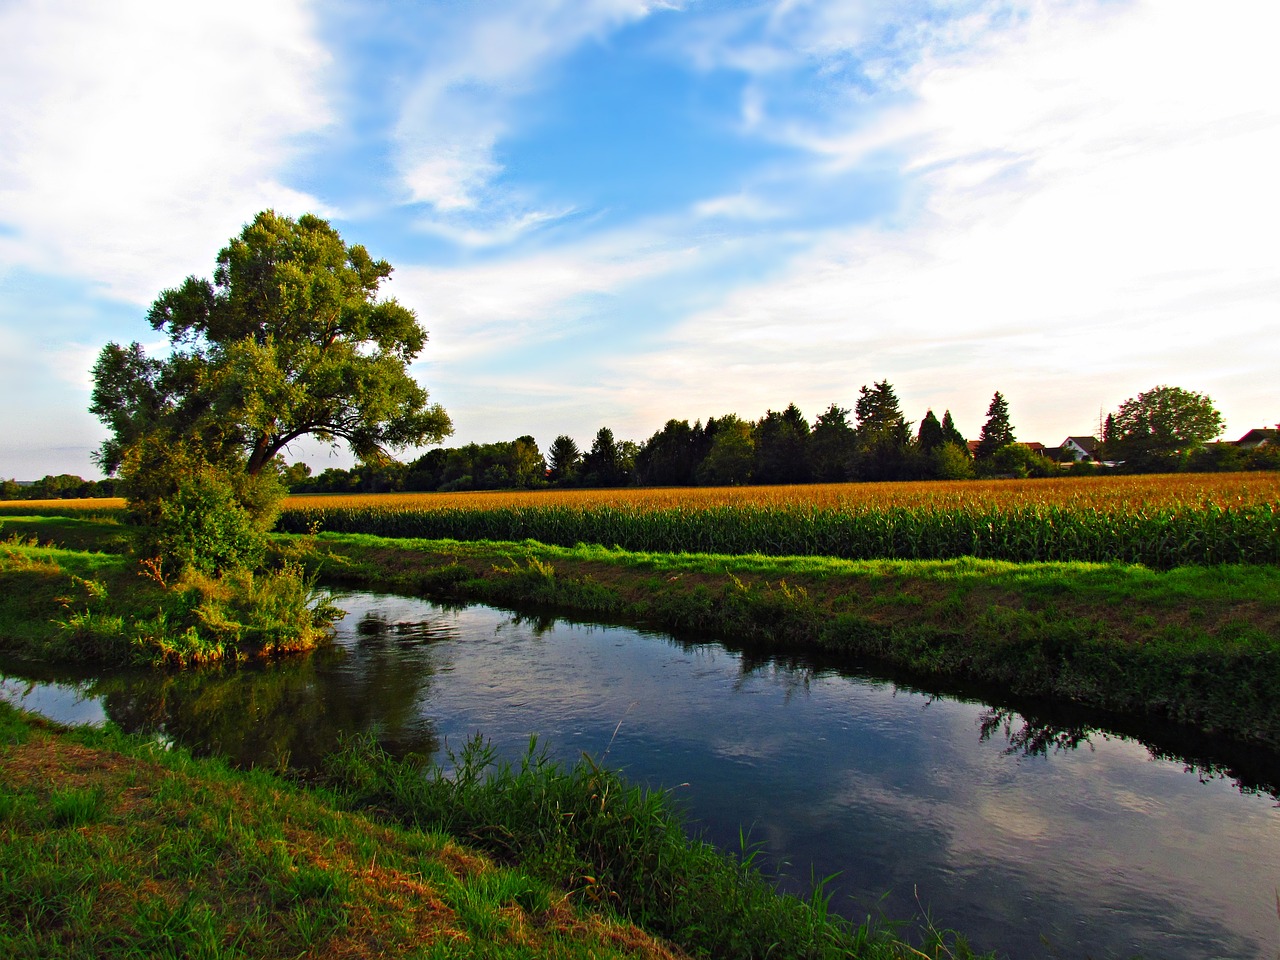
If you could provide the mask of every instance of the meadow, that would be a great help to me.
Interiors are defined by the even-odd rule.
[[[648,488],[424,494],[308,495],[289,497],[278,527],[283,532],[325,531],[403,538],[519,541],[529,539],[552,545],[599,544],[631,551],[837,557],[847,559],[952,559],[965,556],[1022,563],[1060,561],[1140,563],[1156,569],[1223,563],[1280,563],[1280,473],[1243,473],[982,481],[707,488]]]

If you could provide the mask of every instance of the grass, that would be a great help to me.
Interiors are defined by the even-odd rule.
[[[532,542],[447,541],[322,534],[316,539],[311,570],[332,585],[359,585],[451,600],[473,600],[717,638],[761,652],[819,650],[876,663],[926,682],[979,681],[1022,699],[1044,699],[1182,723],[1239,742],[1279,748],[1280,744],[1280,599],[1280,565],[1189,566],[1162,571],[1125,563],[1019,563],[963,558],[941,561],[881,560],[632,552],[595,546],[558,547]],[[111,597],[130,596],[126,561],[111,554],[0,546],[0,637],[10,649],[52,657],[84,656],[83,647],[58,647],[54,612],[71,583],[101,581]],[[34,535],[87,538],[73,526],[33,518],[24,529]],[[294,537],[282,536],[280,549],[293,550]],[[98,529],[104,542],[111,542],[110,527]]]
[[[80,523],[62,518],[7,519],[0,527],[16,531],[0,544],[0,648],[41,659],[179,666],[299,652],[313,648],[329,636],[330,611],[298,564],[286,560],[273,570],[254,572],[232,571],[218,577],[190,572],[170,581],[153,565],[137,563],[120,552],[126,542],[116,524],[91,520]],[[67,549],[66,544],[100,549]]]
[[[479,745],[463,757],[458,774],[448,779],[358,745],[332,760],[330,789],[308,788],[259,771],[241,772],[111,730],[60,730],[0,702],[0,949],[9,957],[453,957],[674,958],[682,956],[932,958],[972,956],[960,940],[926,928],[921,949],[908,946],[887,929],[853,925],[828,913],[825,904],[778,895],[749,866],[686,838],[665,795],[643,793],[593,765],[567,772],[534,757],[519,770],[493,769]],[[622,917],[637,913],[670,939],[658,939]]]
[[[1270,692],[1280,688],[1280,566],[1233,565],[1155,571],[1139,565],[1064,563],[1018,564],[969,558],[945,561],[849,561],[826,558],[635,553],[588,546],[565,548],[534,543],[427,541],[326,534],[316,542],[328,556],[320,568],[330,582],[383,588],[446,599],[468,599],[596,619],[631,622],[682,633],[722,638],[741,646],[774,652],[814,649],[869,659],[916,676],[989,682],[1016,696],[1072,702],[1117,712],[1166,718],[1245,742],[1280,747],[1280,702]]]

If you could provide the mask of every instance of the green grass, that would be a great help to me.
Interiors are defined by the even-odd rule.
[[[328,637],[332,611],[297,564],[288,559],[273,569],[254,572],[230,571],[216,577],[191,571],[172,579],[164,578],[153,565],[141,564],[122,553],[117,527],[92,521],[78,527],[74,521],[51,523],[41,520],[27,526],[30,535],[14,533],[0,543],[0,650],[38,659],[177,666],[297,652],[312,649]],[[67,543],[102,547],[116,552],[64,548]],[[36,546],[38,537],[57,545]]]
[[[1269,692],[1280,688],[1280,566],[1184,567],[1162,572],[1132,564],[1053,563],[1023,564],[966,558],[944,561],[853,561],[825,558],[634,553],[591,546],[564,548],[533,543],[426,541],[321,534],[321,574],[332,582],[373,586],[448,599],[470,599],[721,638],[747,648],[779,652],[808,648],[867,658],[917,676],[992,683],[1013,696],[1070,701],[1121,713],[1164,717],[1238,740],[1280,746],[1280,700]]]
[[[493,768],[480,745],[463,755],[460,776],[446,779],[357,744],[331,761],[331,788],[305,788],[260,771],[242,772],[110,730],[60,730],[0,702],[0,948],[7,957],[449,957],[676,958],[682,954],[620,916],[633,915],[698,957],[971,957],[959,939],[925,928],[921,954],[887,930],[853,925],[828,913],[825,903],[778,895],[751,867],[686,837],[665,794],[645,794],[592,764],[566,771],[533,756],[517,771]],[[376,817],[360,808],[377,803]]]

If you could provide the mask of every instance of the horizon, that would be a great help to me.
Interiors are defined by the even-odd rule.
[[[753,420],[795,402],[810,422],[833,402],[852,409],[861,386],[888,379],[914,426],[930,408],[976,439],[993,392],[1003,393],[1019,441],[1095,435],[1101,417],[1161,383],[1209,395],[1226,420],[1225,441],[1278,422],[1280,266],[1271,236],[1280,208],[1274,161],[1280,156],[1280,67],[1268,47],[1276,12],[1257,0],[1204,8],[1187,0],[962,0],[958,2],[502,0],[479,6],[430,1],[409,9],[305,2],[83,5],[17,0],[0,14],[0,477],[103,476],[89,458],[107,432],[88,411],[93,359],[107,342],[161,344],[144,319],[151,301],[189,275],[211,277],[217,252],[262,209],[316,214],[396,269],[383,291],[414,309],[431,339],[412,371],[455,422],[448,448],[533,435],[543,453],[560,433],[587,449],[600,426],[640,444],[669,421],[736,414]],[[295,444],[287,460],[349,469],[353,457],[311,441]]]

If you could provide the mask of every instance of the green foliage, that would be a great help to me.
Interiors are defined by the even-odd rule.
[[[181,667],[310,650],[326,639],[340,612],[315,588],[315,581],[297,564],[287,563],[280,570],[255,572],[237,567],[214,577],[188,568],[177,579],[167,580],[156,566],[145,567],[152,580],[146,589],[72,577],[73,587],[64,598],[65,614],[56,622],[59,630],[41,650],[47,659]]]
[[[763,484],[786,483],[803,483],[809,481],[809,464],[808,449],[810,438],[809,425],[797,407],[792,403],[783,412],[767,411],[765,417],[756,423],[753,430],[754,454],[752,477],[754,482]]]
[[[1057,467],[1047,458],[1041,455],[1026,445],[1014,442],[1003,446],[991,453],[985,458],[978,460],[977,471],[980,476],[1018,479],[1033,478],[1043,478],[1056,475]]]
[[[377,300],[378,287],[392,273],[389,263],[373,260],[361,245],[347,246],[325,220],[309,215],[296,220],[264,211],[219,253],[213,283],[194,277],[159,296],[147,315],[152,328],[167,333],[172,350],[165,360],[148,357],[140,344],[106,346],[95,365],[92,410],[112,431],[98,454],[98,462],[111,473],[121,466],[132,448],[145,437],[180,438],[199,447],[205,462],[234,465],[253,475],[261,474],[287,444],[307,433],[329,442],[345,441],[362,460],[379,461],[391,449],[438,441],[452,430],[447,415],[407,373],[427,340],[412,311],[391,300]]]
[[[975,454],[975,458],[980,461],[993,457],[997,451],[1015,442],[1014,432],[1010,422],[1007,402],[998,390],[994,395],[987,412],[987,420],[982,429]]]
[[[828,409],[816,419],[810,436],[809,449],[812,478],[820,482],[842,482],[852,478],[858,438],[848,419],[850,411],[833,403]]]
[[[1179,388],[1161,385],[1125,401],[1116,413],[1108,418],[1104,444],[1108,459],[1125,461],[1126,468],[1144,470],[1175,468],[1177,455],[1190,453],[1221,434],[1224,428],[1223,419],[1208,396]]]
[[[478,735],[449,757],[449,770],[437,766],[424,770],[411,763],[392,759],[371,740],[361,740],[329,761],[330,781],[355,805],[376,807],[419,827],[445,830],[509,863],[518,862],[534,878],[569,891],[578,902],[614,909],[636,924],[675,943],[693,955],[718,958],[834,958],[838,957],[973,956],[963,944],[948,937],[935,942],[935,954],[917,954],[884,929],[853,923],[829,912],[820,883],[809,900],[777,893],[754,864],[755,854],[746,843],[739,857],[722,853],[703,841],[689,838],[669,794],[636,788],[587,756],[568,769],[549,759],[533,738],[518,765],[498,762],[494,749]]]
[[[863,386],[855,407],[857,443],[855,474],[858,479],[872,481],[888,481],[904,479],[912,474],[909,445],[911,439],[909,425],[902,413],[895,392],[887,380],[876,383],[870,388]]]
[[[920,451],[927,454],[932,452],[947,441],[942,425],[930,408],[920,423],[917,436],[917,444]]]
[[[751,480],[754,461],[754,442],[751,425],[731,414],[716,419],[714,435],[709,452],[696,470],[697,483],[714,486],[730,486],[746,484]]]
[[[963,480],[972,478],[974,474],[973,461],[966,446],[948,439],[932,450],[928,456],[929,466],[934,478],[940,480]]]
[[[695,481],[695,471],[700,461],[698,443],[702,430],[701,426],[695,431],[686,420],[671,419],[642,445],[636,457],[636,466],[639,483],[652,486],[691,486]]]
[[[261,563],[268,542],[263,528],[236,499],[223,478],[203,472],[180,482],[174,495],[159,502],[159,514],[156,524],[142,529],[143,555],[160,557],[167,568],[181,571],[188,568],[206,573],[214,573],[237,568],[253,569]]]

